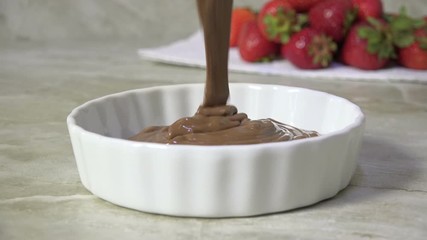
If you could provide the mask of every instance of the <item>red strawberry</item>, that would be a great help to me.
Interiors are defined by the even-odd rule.
[[[385,26],[385,24],[377,21],[376,27],[366,22],[358,23],[351,28],[345,40],[341,50],[341,59],[345,64],[366,70],[376,70],[385,67],[389,61],[394,55],[394,48],[393,43],[386,39],[386,35],[381,26]]]
[[[307,21],[306,16],[302,15],[298,15],[292,7],[287,0],[271,0],[265,4],[259,13],[257,18],[258,22],[258,26],[265,37],[270,40],[279,43],[286,43],[289,39],[292,34],[301,30],[301,26]]]
[[[382,1],[380,0],[352,0],[353,7],[354,7],[359,10],[358,11],[358,16],[359,20],[364,21],[365,21],[370,17],[377,18],[381,18],[383,14],[383,8]]]
[[[238,37],[240,33],[242,27],[245,23],[256,19],[256,15],[255,12],[248,8],[244,8],[240,7],[241,8],[237,8],[233,9],[231,20],[230,39],[230,47],[236,47],[238,44]]]
[[[278,50],[279,45],[266,39],[262,34],[260,30],[257,25],[257,23],[255,20],[249,22],[244,25],[239,37],[239,44],[238,44],[240,56],[241,56],[243,60],[250,62],[256,62],[271,61],[276,57]]]
[[[292,63],[299,68],[306,69],[316,69],[328,67],[332,61],[334,52],[337,50],[337,46],[335,42],[333,42],[331,38],[325,34],[317,30],[310,28],[306,28],[293,35],[288,43],[282,46],[282,56],[289,60]]]
[[[331,36],[336,42],[340,42],[344,38],[347,31],[350,26],[355,18],[356,14],[349,0],[327,0],[319,3],[310,9],[309,14],[309,18],[310,26]]]
[[[312,7],[318,3],[325,0],[288,0],[290,4],[291,4],[294,9],[300,12],[306,12]]]
[[[408,68],[422,70],[427,70],[427,31],[425,28],[421,28],[415,31],[415,35],[416,39],[412,44],[406,47],[399,49],[398,55],[399,62],[404,66]]]
[[[406,67],[416,69],[427,69],[427,23],[424,18],[416,19],[411,17],[406,13],[406,9],[402,8],[399,14],[385,16],[389,26],[389,34],[390,35],[394,45],[398,48],[398,59],[401,64]]]

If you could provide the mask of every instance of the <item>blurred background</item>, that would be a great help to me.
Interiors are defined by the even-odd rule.
[[[194,32],[199,26],[195,4],[195,0],[67,0],[0,0],[0,43],[21,42],[32,42],[51,43],[69,41],[97,40],[102,41],[137,41],[141,47],[150,47],[162,45],[187,36]],[[427,15],[427,0],[383,0],[386,12],[397,12],[401,5],[405,5],[409,13],[416,17]],[[234,0],[234,6],[248,6],[258,9],[267,0]]]

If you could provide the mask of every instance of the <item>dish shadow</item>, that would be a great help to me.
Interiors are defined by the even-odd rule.
[[[415,189],[412,183],[413,183],[423,174],[420,162],[421,156],[417,156],[417,153],[412,151],[403,145],[394,143],[384,138],[368,136],[370,137],[364,137],[363,140],[356,171],[352,178],[350,185],[353,186],[388,189],[407,190],[427,190],[427,189]]]
[[[339,206],[346,206],[372,200],[386,194],[383,190],[426,191],[427,189],[420,189],[414,183],[419,181],[420,176],[423,174],[420,162],[421,157],[412,152],[404,146],[391,142],[384,138],[369,136],[364,136],[361,147],[356,170],[348,186],[340,191],[335,196],[320,201],[311,205],[275,213],[270,213],[258,215],[252,217],[260,217],[274,215],[295,213],[301,211],[309,211],[318,208],[322,208],[322,210]],[[365,191],[357,191],[364,187]]]

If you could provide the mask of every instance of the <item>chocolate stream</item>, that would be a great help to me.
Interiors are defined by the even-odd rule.
[[[200,19],[204,33],[206,60],[206,79],[203,103],[199,108],[194,116],[181,118],[169,126],[154,126],[146,128],[141,132],[131,138],[129,140],[170,144],[217,145],[253,144],[260,143],[286,141],[318,136],[317,132],[303,130],[271,119],[251,120],[243,113],[239,113],[236,107],[226,104],[229,97],[228,72],[228,58],[230,25],[233,0],[196,0]]]

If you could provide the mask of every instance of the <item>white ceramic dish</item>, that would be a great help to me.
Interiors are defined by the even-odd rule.
[[[141,89],[111,95],[90,101],[74,109],[68,117],[67,122],[80,177],[84,186],[94,194],[115,204],[147,212],[179,216],[216,217],[248,216],[283,211],[312,204],[331,197],[348,185],[354,171],[363,132],[364,116],[359,107],[345,99],[324,93],[305,89],[272,85],[246,84],[230,84],[231,97],[230,103],[237,106],[239,111],[247,113],[251,119],[272,118],[299,127],[318,131],[323,135],[314,138],[285,142],[250,145],[209,146],[167,145],[124,140],[147,126],[169,124],[181,117],[193,115],[203,98],[203,84],[191,84]]]

